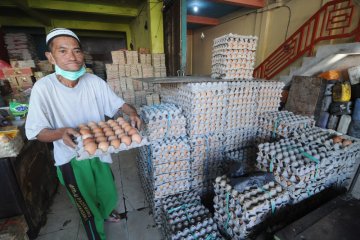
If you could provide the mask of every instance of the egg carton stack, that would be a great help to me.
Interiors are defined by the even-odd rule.
[[[220,167],[223,163],[223,145],[224,137],[223,132],[225,128],[226,121],[225,120],[227,100],[227,88],[228,84],[225,82],[208,82],[206,83],[170,84],[162,84],[161,101],[176,104],[182,108],[187,121],[187,133],[190,139],[192,164],[193,183],[193,187],[205,193],[212,187],[211,180],[215,178],[227,166]]]
[[[139,62],[143,65],[151,65],[151,60],[152,62],[151,55],[152,54],[146,53],[140,53],[139,56]]]
[[[154,140],[167,138],[180,137],[186,137],[186,120],[182,113],[182,109],[173,104],[164,103],[164,104],[155,105],[151,106],[144,106],[141,110],[141,115],[146,127],[145,131],[150,140]]]
[[[158,104],[150,107],[146,106],[141,109],[141,115],[145,123],[147,134],[151,140],[151,144],[147,147],[141,149],[139,156],[138,165],[140,174],[147,198],[152,208],[156,222],[160,225],[161,217],[161,199],[167,196],[179,193],[190,189],[190,146],[186,134],[185,125],[186,123],[185,118],[181,113],[181,109],[172,104]]]
[[[344,186],[352,173],[355,164],[360,155],[360,141],[354,138],[347,136],[338,137],[332,132],[317,128],[311,129],[303,129],[298,131],[293,138],[283,139],[277,142],[260,144],[257,160],[257,167],[264,171],[273,172],[276,180],[289,191],[291,199],[296,203],[313,195],[332,185]]]
[[[239,149],[253,145],[257,134],[255,126],[256,122],[254,120],[256,117],[256,102],[258,83],[257,81],[241,81],[236,82],[228,82],[228,93],[227,100],[228,98],[226,120],[227,118],[225,133],[225,151],[231,151]]]
[[[126,64],[125,54],[124,52],[126,51],[122,50],[117,50],[119,51],[111,51],[112,60],[113,64],[117,64],[122,65]]]
[[[245,36],[234,34],[228,34],[215,39],[214,40],[212,55],[212,78],[231,79],[252,79],[254,69],[256,49],[257,45],[257,37],[253,36]]]
[[[125,56],[126,62],[127,64],[136,65],[138,64],[138,58],[139,60],[138,53],[137,51],[125,51],[124,54],[125,52]]]
[[[256,98],[256,115],[260,115],[266,112],[273,112],[278,110],[280,105],[280,101],[282,92],[285,85],[283,82],[277,81],[273,81],[266,80],[262,81],[258,81],[257,91]]]
[[[200,197],[193,191],[168,197],[162,200],[162,222],[164,237],[169,240],[192,239],[214,239],[218,240],[223,239],[218,230],[216,224],[212,218],[210,212],[201,204]]]
[[[34,41],[31,35],[23,33],[6,33],[4,37],[4,39],[8,54],[10,59],[25,60],[38,60],[37,54],[36,53],[36,49]]]
[[[212,188],[212,181],[218,176],[223,174],[228,171],[228,165],[222,160],[224,159],[223,152],[223,135],[218,133],[213,133],[203,136],[195,136],[190,139],[191,153],[191,171],[192,177],[191,188],[197,190],[200,194],[204,195],[208,193]]]
[[[165,58],[165,54],[161,53],[153,53],[152,56],[152,64],[154,68],[154,77],[166,77],[166,69]]]
[[[315,126],[315,121],[311,118],[306,116],[296,115],[294,113],[286,111],[274,111],[272,112],[265,112],[259,115],[258,116],[258,142],[268,142],[281,139],[279,138],[286,138],[290,137],[295,130],[311,128]]]
[[[289,203],[289,193],[280,185],[272,180],[267,183],[249,185],[244,188],[238,189],[234,186],[232,186],[232,182],[225,176],[223,176],[216,178],[214,186],[215,193],[214,202],[214,207],[215,211],[214,216],[214,220],[218,225],[219,229],[232,239],[246,239],[250,238],[256,228],[270,216]]]

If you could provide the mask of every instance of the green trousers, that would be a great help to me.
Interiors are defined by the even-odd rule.
[[[104,220],[108,218],[111,212],[115,209],[118,198],[113,175],[110,166],[110,164],[101,162],[99,158],[95,157],[96,158],[78,161],[73,159],[68,163],[57,167],[57,173],[61,184],[65,186],[72,202],[77,208],[81,217],[85,230],[89,240],[101,240],[106,239],[104,228]]]

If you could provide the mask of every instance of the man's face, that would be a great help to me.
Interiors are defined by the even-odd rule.
[[[82,51],[77,40],[71,37],[64,36],[60,36],[52,40],[51,52],[47,52],[45,53],[50,63],[55,64],[64,70],[69,71],[78,71],[84,64],[84,56]]]

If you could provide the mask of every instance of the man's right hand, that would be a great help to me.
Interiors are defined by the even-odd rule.
[[[44,128],[46,129],[41,130],[37,137],[38,140],[44,142],[53,142],[62,139],[64,143],[68,146],[72,148],[73,148],[77,147],[73,140],[73,137],[77,137],[81,135],[73,128],[68,128],[50,129]]]
[[[62,138],[64,143],[69,146],[73,148],[75,148],[77,146],[75,142],[73,141],[73,137],[77,137],[81,135],[80,134],[72,128],[63,128],[63,133]]]

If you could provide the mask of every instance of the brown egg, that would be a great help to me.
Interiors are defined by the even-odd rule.
[[[131,138],[125,135],[121,137],[121,143],[125,143],[127,146],[131,144]]]
[[[342,143],[343,146],[346,147],[352,144],[352,141],[347,139],[344,139]]]
[[[99,123],[98,121],[98,125],[102,127],[102,126],[106,126],[108,124],[104,121],[100,121]]]
[[[97,132],[99,133],[95,133],[94,136],[95,138],[99,137],[103,137],[106,135],[102,132]]]
[[[125,126],[127,127],[124,127],[125,132],[127,133],[132,129],[134,129],[130,126]]]
[[[117,139],[117,136],[113,135],[114,136],[109,136],[108,138],[108,142],[112,142],[110,141]]]
[[[117,134],[117,138],[120,139],[121,139],[122,136],[126,136],[126,134],[124,133],[119,133],[121,134]]]
[[[338,143],[342,142],[343,138],[340,136],[334,136],[332,139],[335,144]]]
[[[128,126],[132,126],[127,122],[123,122],[125,123],[121,124],[122,128],[124,128]]]
[[[102,132],[102,129],[98,127],[92,129],[93,133],[97,133]]]
[[[113,122],[108,124],[110,125],[109,126],[113,128],[120,125],[117,124],[119,123]]]
[[[111,141],[111,146],[113,146],[115,148],[119,148],[120,144],[120,140],[116,139],[115,139]]]
[[[97,125],[92,125],[90,126],[91,130],[93,130],[97,128],[99,128],[99,126]]]
[[[139,132],[134,128],[131,129],[126,133],[131,136],[132,135],[136,134]]]
[[[114,131],[110,130],[108,131],[106,131],[105,134],[106,137],[113,136],[115,135]]]
[[[137,134],[133,134],[131,137],[132,141],[133,141],[139,144],[141,143],[142,139],[140,135],[136,133]]]
[[[83,144],[84,146],[88,144],[89,143],[94,143],[95,141],[95,139],[93,138],[88,138],[83,140]]]
[[[103,128],[102,129],[104,133],[110,130],[111,132],[112,130],[112,128],[111,128],[107,126]]]
[[[80,129],[79,131],[81,135],[86,135],[91,134],[91,131],[88,129]]]
[[[124,118],[123,117],[119,117],[115,120],[120,124],[121,124],[125,122]]]
[[[108,142],[100,142],[98,146],[98,148],[102,150],[104,152],[106,152],[108,150],[109,144]]]
[[[90,138],[91,138],[94,136],[90,134],[86,134],[81,136],[83,140]]]
[[[115,134],[118,135],[125,132],[123,131],[125,130],[119,129],[115,131]]]
[[[85,129],[89,129],[89,127],[85,124],[81,124],[77,127],[80,129],[84,128]]]
[[[97,148],[97,144],[93,142],[88,143],[84,148],[86,152],[87,151],[90,155],[93,155],[95,152]]]
[[[90,121],[88,124],[88,126],[91,126],[89,127],[96,125],[97,125],[94,121]]]
[[[114,132],[115,131],[123,128],[120,127],[122,126],[117,126],[119,125],[113,127]]]
[[[110,126],[110,124],[115,122],[115,120],[111,119],[110,119],[106,122],[109,124]]]
[[[107,140],[107,138],[105,137],[97,137],[96,140],[96,142],[100,143],[101,142],[106,142]]]

